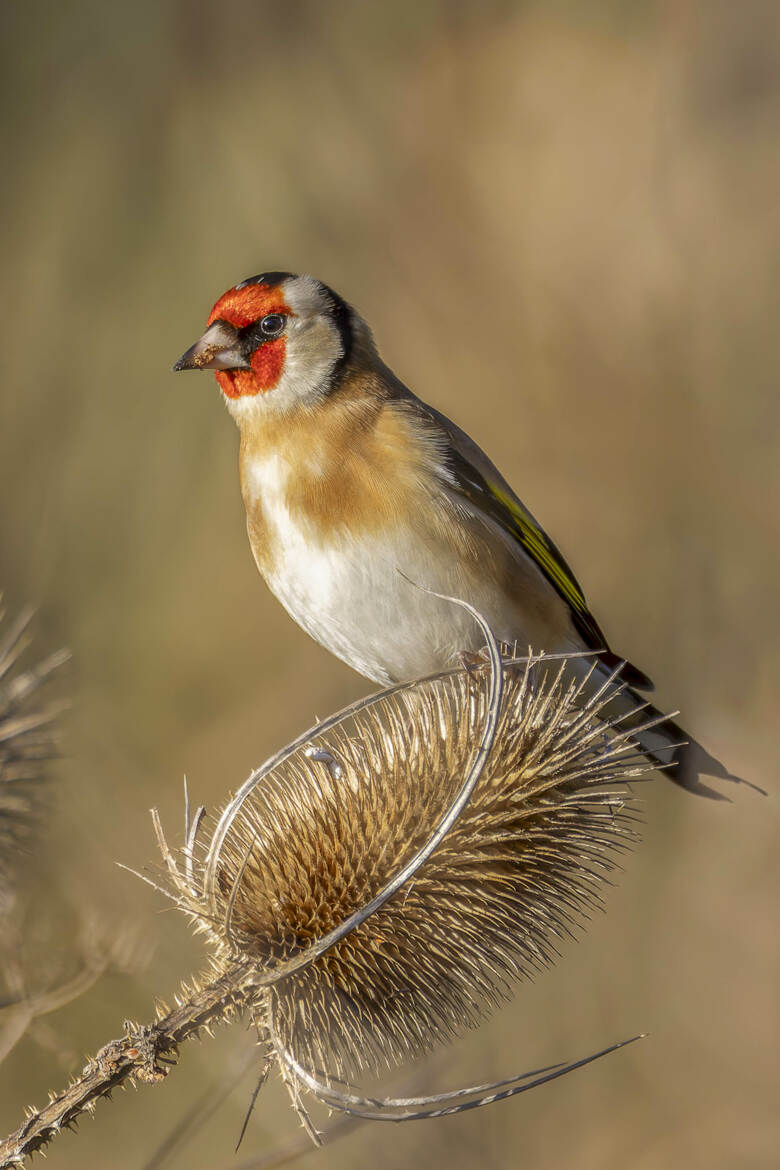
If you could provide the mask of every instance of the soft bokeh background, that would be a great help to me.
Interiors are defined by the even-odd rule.
[[[526,1097],[460,1118],[398,1128],[363,1126],[300,1164],[324,1167],[634,1167],[771,1167],[778,1152],[777,736],[779,647],[780,357],[780,18],[775,0],[509,2],[250,0],[63,4],[50,0],[1,6],[3,171],[0,471],[0,581],[10,604],[38,603],[41,649],[65,642],[75,651],[74,698],[57,812],[37,863],[40,930],[33,981],[77,966],[82,909],[107,932],[138,928],[153,957],[133,974],[115,974],[28,1036],[0,1070],[0,1128],[5,1131],[92,1052],[199,966],[202,950],[155,894],[113,863],[141,866],[155,857],[147,810],[154,802],[168,825],[179,824],[183,771],[197,799],[213,807],[261,760],[314,720],[366,691],[367,684],[306,638],[262,587],[248,551],[236,471],[237,436],[209,377],[169,373],[223,289],[264,267],[315,272],[355,303],[371,321],[385,358],[415,390],[458,420],[486,447],[572,561],[612,642],[660,681],[659,702],[684,709],[686,723],[736,770],[771,789],[768,800],[738,789],[732,805],[694,799],[661,780],[647,789],[645,840],[581,944],[480,1032],[436,1060],[416,1084],[446,1088],[581,1054],[641,1029],[650,1039]],[[142,1168],[189,1106],[236,1087],[171,1166],[239,1167],[300,1141],[297,1123],[278,1084],[264,1089],[239,1158],[232,1151],[253,1081],[235,1078],[252,1040],[237,1026],[188,1052],[166,1085],[124,1095],[51,1149],[51,1167]]]

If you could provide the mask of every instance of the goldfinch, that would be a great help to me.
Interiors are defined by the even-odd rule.
[[[611,649],[564,557],[485,454],[460,428],[409,391],[381,360],[366,322],[337,293],[311,276],[268,271],[243,281],[222,295],[211,310],[204,335],[175,363],[174,370],[212,369],[240,433],[240,479],[252,552],[261,575],[289,613],[310,635],[366,677],[384,685],[432,674],[479,650],[480,635],[469,614],[432,593],[462,598],[484,615],[499,641],[552,652],[598,651],[598,672],[605,681],[621,660]],[[634,691],[653,689],[649,677],[627,662],[620,677],[628,686],[613,704],[635,728],[642,751],[656,764],[672,764],[668,775],[685,786],[714,796],[698,779],[700,773],[737,780],[671,719],[643,731],[640,725],[657,715]]]

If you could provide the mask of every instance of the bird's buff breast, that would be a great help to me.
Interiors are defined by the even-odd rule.
[[[482,639],[474,622],[463,609],[431,596],[426,589],[461,596],[492,609],[494,591],[486,589],[483,597],[477,582],[452,580],[452,558],[444,548],[435,548],[433,536],[396,519],[376,526],[374,531],[358,530],[343,522],[327,533],[307,521],[306,515],[291,507],[286,485],[290,471],[276,455],[245,460],[242,475],[249,538],[258,567],[269,587],[289,613],[311,636],[359,672],[382,684],[416,678],[451,665],[461,650],[478,649]]]

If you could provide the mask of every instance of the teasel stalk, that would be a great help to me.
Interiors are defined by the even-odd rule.
[[[186,1039],[240,1014],[250,1017],[262,1051],[259,1087],[272,1065],[278,1067],[300,1119],[315,1143],[320,1139],[303,1101],[306,1093],[330,1109],[364,1119],[404,1121],[457,1113],[530,1090],[636,1040],[635,1036],[579,1060],[519,1074],[498,1082],[423,1097],[369,1098],[351,1083],[356,1076],[396,1068],[463,1033],[509,997],[517,981],[546,967],[601,901],[601,891],[622,852],[636,842],[636,809],[625,783],[650,771],[633,738],[606,710],[620,685],[618,668],[608,684],[571,679],[566,655],[516,657],[498,646],[482,618],[468,606],[488,642],[484,666],[455,670],[389,690],[353,705],[311,729],[254,772],[225,806],[208,835],[204,807],[191,814],[185,785],[185,844],[174,854],[154,809],[153,821],[164,864],[161,875],[141,877],[180,908],[209,942],[210,970],[181,989],[173,1011],[162,1004],[152,1025],[125,1024],[125,1035],[101,1049],[76,1080],[0,1144],[0,1166],[18,1165],[121,1084],[162,1080]]]

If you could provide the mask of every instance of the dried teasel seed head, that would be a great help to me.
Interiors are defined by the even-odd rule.
[[[8,623],[0,607],[0,919],[7,910],[13,897],[13,881],[19,856],[28,846],[40,814],[42,789],[50,760],[56,753],[56,718],[64,704],[45,698],[44,687],[51,675],[69,656],[66,651],[60,651],[26,669],[20,669],[19,662],[27,646],[26,632],[32,614],[28,609]]]
[[[649,771],[632,742],[604,713],[608,687],[587,700],[585,685],[572,680],[566,661],[538,655],[525,661],[498,659],[498,668],[453,672],[383,693],[321,724],[254,773],[225,808],[210,841],[199,840],[202,809],[188,830],[183,865],[178,865],[160,836],[178,903],[210,937],[218,970],[238,964],[254,985],[251,1010],[283,1062],[342,1079],[402,1062],[456,1036],[509,995],[516,981],[553,961],[560,945],[601,901],[600,889],[620,853],[635,840],[634,813],[623,781]],[[392,882],[427,847],[429,854],[396,890]],[[454,809],[468,774],[474,787],[458,816]],[[389,886],[395,891],[367,917],[360,914]],[[453,822],[430,852],[449,810]]]

